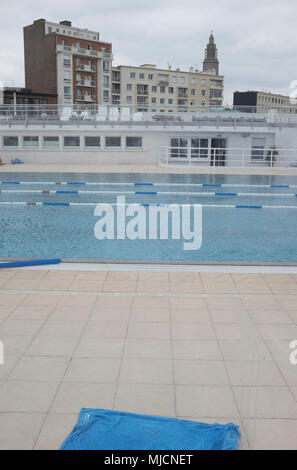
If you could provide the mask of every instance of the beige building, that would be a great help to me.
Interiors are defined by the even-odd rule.
[[[214,107],[222,105],[223,101],[224,76],[218,75],[219,67],[219,62],[217,56],[217,51],[213,36],[211,33],[210,39],[205,52],[205,58],[203,64],[203,73],[192,67],[187,71],[183,71],[179,69],[160,69],[152,64],[144,64],[140,66],[127,66],[121,65],[112,68],[112,104],[116,104],[133,107],[135,110],[142,111],[150,110],[155,111],[173,111],[177,109],[184,110],[190,110],[199,107]]]
[[[250,91],[242,92],[236,91],[233,95],[233,105],[237,107],[244,112],[257,112],[264,113],[270,110],[276,110],[279,112],[290,113],[297,114],[297,107],[295,102],[288,96],[278,94],[274,94],[269,92],[255,91]]]

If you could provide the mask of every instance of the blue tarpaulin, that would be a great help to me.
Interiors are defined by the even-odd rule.
[[[80,412],[77,423],[72,431],[62,444],[60,450],[231,450],[237,447],[240,437],[239,427],[233,423],[223,424],[209,424],[172,418],[152,416],[100,409],[91,409],[83,408]]]

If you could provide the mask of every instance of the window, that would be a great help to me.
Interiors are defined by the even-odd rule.
[[[140,73],[139,75],[139,79],[144,79],[145,78],[145,74],[144,73]]]
[[[206,85],[206,79],[202,79],[201,83],[202,85]]]
[[[177,81],[177,77],[176,76],[172,76],[172,83],[176,83]]]
[[[132,84],[127,84],[127,91],[131,91],[132,89]]]
[[[219,80],[210,80],[210,84],[211,88],[213,85],[214,87],[219,86],[223,86],[223,81]]]
[[[165,99],[164,98],[160,98],[160,104],[165,104]]]
[[[103,90],[103,96],[105,100],[108,100],[109,98],[109,90]]]
[[[265,138],[253,138],[252,140],[251,159],[254,160],[263,160],[264,156]]]
[[[121,137],[105,137],[105,147],[108,148],[120,148],[121,146]]]
[[[171,98],[169,99],[168,100],[168,104],[173,104],[173,99]]]
[[[18,136],[4,136],[3,141],[4,147],[18,147]]]
[[[80,147],[80,137],[78,136],[65,136],[64,139],[64,147]]]
[[[142,147],[142,137],[126,137],[126,147]]]
[[[182,84],[186,83],[185,82],[185,77],[180,77],[179,79],[179,83]]]
[[[38,148],[39,146],[39,140],[38,136],[24,136],[23,139],[23,147],[26,148]]]
[[[57,136],[45,136],[43,139],[43,144],[44,148],[59,148],[59,137]]]
[[[211,89],[210,92],[210,96],[211,98],[216,97],[221,97],[221,90]]]
[[[143,96],[137,96],[137,103],[142,104],[146,104],[146,100],[147,98]]]
[[[160,86],[160,93],[165,93],[165,86]]]
[[[68,70],[64,70],[63,75],[64,81],[68,82],[71,81],[71,72]]]
[[[127,103],[132,103],[132,96],[127,96]]]
[[[100,137],[96,136],[86,136],[85,139],[85,147],[89,147],[94,148],[94,147],[99,148],[100,146]]]
[[[131,79],[135,79],[135,72],[130,72],[130,77]]]
[[[151,100],[152,105],[153,104],[156,104],[156,99],[154,96]]]
[[[169,87],[168,89],[168,93],[173,94],[174,92],[174,88],[173,87]]]
[[[67,46],[67,40],[66,39],[62,39],[61,43],[62,43],[63,46]]]
[[[192,100],[190,103],[191,106],[195,106],[196,102],[195,100]]]
[[[63,62],[64,66],[70,66],[71,64],[71,59],[70,55],[66,54],[64,54],[63,57]]]
[[[206,95],[206,90],[202,89],[204,90],[201,90],[201,95],[204,96]]]
[[[191,82],[192,84],[196,84],[197,83],[197,79],[195,78],[191,78]]]
[[[103,70],[105,71],[109,71],[110,69],[110,62],[108,61],[103,61]]]
[[[103,78],[103,85],[105,86],[109,86],[109,77],[108,75],[104,75]]]
[[[191,157],[198,158],[208,158],[208,139],[191,138]]]
[[[51,33],[52,31],[52,27],[48,27],[48,33]]]
[[[92,44],[88,44],[88,50],[90,51],[94,51],[94,46]]]
[[[152,92],[155,93],[157,92],[157,86],[152,86]]]
[[[195,95],[196,90],[195,89],[191,89],[191,94],[192,96]]]
[[[171,138],[171,145],[170,143],[171,151],[171,157],[187,157],[187,139],[185,138]]]
[[[71,98],[71,87],[67,86],[64,86],[64,97],[69,98]]]
[[[153,80],[153,74],[148,74],[148,80]]]

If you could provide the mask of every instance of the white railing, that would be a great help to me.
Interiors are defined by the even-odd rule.
[[[193,166],[210,167],[221,167],[225,166],[237,168],[255,168],[260,167],[275,168],[273,167],[282,168],[297,167],[297,149],[280,149],[268,148],[264,149],[246,148],[239,148],[189,147],[179,147],[161,146],[160,151],[159,164],[162,166],[185,167]]]

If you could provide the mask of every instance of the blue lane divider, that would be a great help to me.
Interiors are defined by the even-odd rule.
[[[149,192],[143,191],[139,191],[134,193],[136,195],[157,195],[157,192]]]
[[[70,191],[64,190],[66,191],[60,190],[55,192],[57,194],[77,194],[80,192],[78,191]]]
[[[136,183],[135,181],[134,186],[154,186],[154,184],[152,183]]]
[[[84,185],[87,183],[83,182],[67,182],[68,185]]]
[[[62,261],[59,259],[41,259],[39,260],[34,260],[20,261],[8,262],[0,263],[0,269],[3,268],[8,268],[21,267],[30,266],[45,265],[54,264],[58,264]]]
[[[237,193],[217,193],[219,192],[215,193],[215,196],[237,196]]]
[[[275,188],[290,188],[290,185],[270,185],[270,187]]]
[[[261,205],[236,205],[235,208],[240,208],[255,209],[261,209],[264,207]]]
[[[2,181],[2,184],[20,184],[20,182],[18,181]]]
[[[43,202],[42,204],[45,206],[69,206],[69,202]]]
[[[220,187],[223,185],[219,184],[209,184],[205,183],[201,186],[206,187]]]

